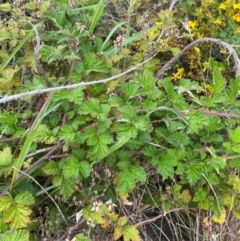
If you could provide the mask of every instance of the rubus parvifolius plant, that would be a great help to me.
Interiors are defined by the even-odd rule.
[[[123,239],[137,241],[149,234],[147,227],[164,216],[173,218],[175,224],[169,226],[171,235],[176,241],[186,237],[190,240],[230,240],[229,232],[235,240],[238,236],[239,217],[239,196],[240,144],[239,109],[240,71],[238,53],[231,40],[236,40],[238,3],[231,2],[232,6],[211,1],[173,1],[169,3],[143,3],[149,10],[143,9],[142,1],[131,1],[127,4],[117,1],[77,1],[56,0],[52,1],[21,1],[0,3],[1,24],[2,30],[0,34],[1,47],[0,90],[1,95],[0,126],[1,135],[0,166],[1,193],[0,202],[0,240],[118,240]],[[200,14],[205,6],[218,25],[208,26]],[[227,26],[220,24],[228,15],[233,17]],[[154,209],[155,216],[146,215],[148,206]],[[212,53],[212,48],[222,53],[220,60]],[[163,237],[163,231],[157,230]]]

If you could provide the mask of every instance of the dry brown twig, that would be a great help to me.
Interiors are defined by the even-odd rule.
[[[238,56],[234,48],[234,46],[227,43],[221,40],[213,38],[211,38],[205,37],[207,38],[198,39],[187,45],[182,51],[177,54],[169,61],[157,72],[156,77],[159,78],[163,78],[164,74],[164,72],[170,69],[172,65],[176,62],[188,51],[201,43],[205,42],[209,42],[217,44],[223,48],[227,49],[229,51],[229,55],[228,59],[231,56],[233,56],[234,60],[234,67],[235,75],[236,79],[239,75],[240,77],[240,61]]]

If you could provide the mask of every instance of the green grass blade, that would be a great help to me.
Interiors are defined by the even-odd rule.
[[[11,191],[13,187],[16,179],[23,164],[26,157],[29,152],[30,149],[36,133],[38,128],[42,121],[48,114],[56,109],[61,103],[59,103],[54,106],[49,110],[48,109],[49,106],[51,101],[52,95],[48,98],[46,105],[45,103],[44,109],[42,113],[39,117],[37,121],[36,121],[35,125],[31,126],[25,141],[23,144],[21,151],[15,163],[14,164],[15,169],[13,171],[13,176],[11,182],[10,189]]]
[[[142,39],[143,35],[149,32],[158,28],[160,28],[157,25],[152,27],[135,34],[134,34],[130,37],[123,41],[122,45],[123,47],[133,42],[138,41]],[[113,47],[106,52],[105,51],[105,55],[107,55],[108,56],[117,52],[118,48],[114,46],[115,47]]]
[[[94,30],[98,22],[102,15],[104,9],[104,5],[103,0],[100,0],[96,8],[96,10],[93,16],[91,25],[89,29],[89,32],[90,34],[93,33]]]
[[[186,119],[179,113],[175,110],[175,109],[163,106],[162,106],[155,108],[145,115],[148,117],[154,112],[159,111],[167,111],[171,112],[181,119],[187,126],[188,124],[188,123]]]
[[[105,45],[109,42],[109,40],[116,30],[122,26],[123,25],[127,23],[128,22],[122,22],[120,23],[119,23],[111,30],[103,44],[100,50],[100,52],[104,50]]]
[[[115,144],[110,147],[108,151],[105,155],[105,156],[101,158],[101,160],[94,161],[91,165],[92,166],[100,161],[112,153],[119,149],[128,142],[131,138],[129,137],[124,137],[122,138],[115,143]]]

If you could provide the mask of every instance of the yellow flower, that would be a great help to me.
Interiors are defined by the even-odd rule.
[[[240,9],[240,3],[236,3],[238,4],[233,4],[233,8],[236,9]]]
[[[204,36],[204,34],[202,33],[197,32],[196,35],[198,38],[203,38]]]
[[[194,49],[199,56],[200,54],[200,49],[198,47],[194,47]]]
[[[215,22],[216,24],[221,25],[222,23],[223,22],[219,19],[216,19]]]
[[[227,7],[225,3],[221,3],[218,8],[221,9],[226,10]]]
[[[209,90],[210,89],[210,85],[208,84],[202,83],[201,85],[204,89]]]
[[[197,26],[197,22],[195,21],[188,21],[187,25],[188,25],[189,28],[193,29]]]
[[[173,80],[175,80],[179,79],[179,81],[182,77],[184,72],[184,68],[178,68],[177,71],[177,73],[174,73],[173,76]]]
[[[149,36],[158,35],[160,34],[160,30],[158,29],[153,29],[155,30],[151,30],[149,33]]]
[[[240,15],[235,15],[231,18],[237,22],[240,22]]]

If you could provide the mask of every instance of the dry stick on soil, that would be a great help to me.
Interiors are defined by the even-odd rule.
[[[206,42],[211,42],[217,44],[222,47],[228,50],[229,52],[229,56],[228,58],[232,55],[234,59],[234,67],[235,75],[236,79],[239,75],[240,77],[240,61],[238,56],[233,46],[221,40],[213,38],[209,38],[205,37],[207,38],[198,39],[194,41],[188,45],[180,52],[176,55],[160,69],[157,73],[156,77],[159,78],[163,78],[164,74],[164,72],[170,69],[173,64],[177,61],[188,51],[201,43]]]
[[[16,100],[20,99],[24,97],[29,97],[35,95],[44,93],[53,92],[66,89],[71,89],[79,87],[94,85],[100,84],[102,83],[106,83],[112,80],[117,79],[137,69],[137,68],[142,66],[152,59],[157,55],[157,53],[155,54],[141,63],[126,71],[119,74],[105,79],[92,81],[88,82],[81,82],[76,84],[63,86],[48,88],[42,89],[38,89],[36,90],[23,93],[10,96],[4,96],[4,97],[0,99],[0,104],[3,103],[10,102],[8,101]]]
[[[142,221],[134,225],[136,226],[136,227],[150,223],[151,223],[165,216],[170,213],[183,210],[188,210],[192,208],[187,208],[183,207],[185,208],[176,208],[171,210],[167,212],[162,213],[153,218],[145,220],[146,221]]]

